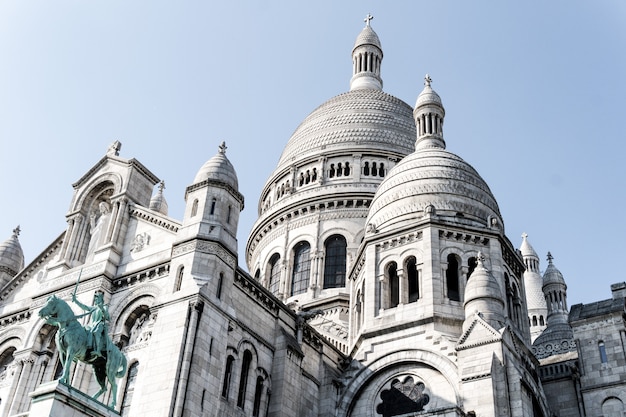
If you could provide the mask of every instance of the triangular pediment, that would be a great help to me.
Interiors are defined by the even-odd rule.
[[[495,329],[485,321],[479,313],[475,313],[471,319],[471,323],[467,329],[462,335],[456,348],[457,350],[461,350],[501,341],[502,337],[499,331]]]

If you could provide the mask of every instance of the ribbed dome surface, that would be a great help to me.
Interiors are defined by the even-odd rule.
[[[562,274],[552,262],[550,262],[544,274],[543,279],[543,285],[552,284],[554,283],[559,284],[566,285],[564,278]]]
[[[223,143],[218,153],[207,161],[200,169],[196,175],[193,183],[195,184],[209,179],[219,181],[227,184],[231,186],[236,190],[238,190],[238,179],[234,167],[225,155],[225,151],[226,147]]]
[[[16,275],[24,266],[24,254],[18,239],[19,227],[14,232],[12,236],[0,244],[0,267],[8,271],[11,276]]]
[[[353,50],[362,45],[372,45],[377,47],[382,50],[382,47],[378,36],[371,27],[368,25],[364,27],[364,28],[356,38]]]
[[[370,208],[368,220],[378,231],[386,231],[405,221],[421,217],[427,206],[432,205],[436,213],[440,217],[463,219],[487,226],[489,216],[495,217],[502,225],[502,220],[497,203],[488,186],[476,171],[461,158],[441,148],[425,148],[406,157],[395,166],[379,187]]]
[[[431,104],[436,104],[442,107],[442,101],[439,95],[428,85],[427,85],[419,95],[416,102],[416,108],[426,105]]]
[[[495,278],[481,263],[475,269],[468,280],[465,290],[464,297],[464,304],[466,305],[474,300],[481,299],[489,299],[495,301],[494,308],[501,308],[504,304],[502,292],[500,286]]]
[[[164,215],[168,215],[168,204],[164,196],[163,191],[164,187],[160,187],[159,191],[151,198],[149,208],[158,212]]]
[[[405,102],[380,90],[368,89],[361,89],[347,92],[330,99],[315,110],[300,124],[285,147],[278,164],[278,169],[295,161],[313,155],[336,150],[360,148],[364,150],[390,150],[406,154],[413,152],[416,138],[415,125],[412,114],[412,108]]]
[[[533,257],[538,259],[539,258],[536,252],[532,246],[527,240],[526,237],[524,237],[520,246],[520,251],[523,257]]]

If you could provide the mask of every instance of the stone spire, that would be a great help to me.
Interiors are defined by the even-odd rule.
[[[528,312],[531,336],[533,342],[546,327],[547,311],[546,302],[543,291],[543,280],[540,273],[539,264],[539,257],[527,239],[528,235],[525,233],[522,234],[522,242],[520,246],[520,252],[523,258],[526,269],[523,274],[526,291]]]
[[[381,63],[383,58],[383,53],[380,41],[377,35],[371,27],[370,22],[373,18],[369,13],[364,20],[366,25],[356,39],[352,53],[353,71],[353,75],[350,84],[350,90],[365,89],[369,89],[382,90],[383,83],[380,74]]]
[[[465,321],[463,325],[463,331],[467,330],[475,313],[480,313],[484,320],[491,325],[494,329],[498,329],[503,326],[505,321],[504,312],[505,303],[501,287],[493,275],[484,265],[484,255],[479,251],[477,258],[477,265],[467,282],[464,295],[464,299]]]
[[[445,115],[445,111],[440,97],[431,87],[432,80],[427,73],[424,79],[424,88],[418,96],[413,114],[416,123],[417,133],[416,150],[436,147],[445,149],[445,142],[443,138],[443,124]]]
[[[164,196],[163,190],[165,189],[165,185],[163,179],[158,186],[158,192],[151,199],[149,208],[158,212],[164,215],[168,215],[168,204]]]
[[[21,230],[19,225],[13,231],[12,236],[8,239],[0,244],[0,288],[7,284],[18,272],[24,268],[24,254],[18,239],[19,234]]]

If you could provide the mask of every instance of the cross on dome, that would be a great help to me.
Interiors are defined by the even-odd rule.
[[[527,239],[528,235],[525,231],[524,234],[523,232],[521,236],[523,239]]]
[[[432,80],[428,73],[426,74],[424,78],[424,85],[428,87],[432,86],[431,85]]]
[[[366,24],[366,26],[370,26],[370,22],[374,17],[370,14],[368,13],[364,20]]]
[[[163,192],[164,188],[165,190],[165,185],[164,180],[161,180],[159,184],[158,188],[160,192]]]
[[[225,141],[223,141],[218,147],[220,155],[221,154],[225,154],[226,152],[227,147],[225,143]]]
[[[14,229],[13,230],[13,236],[17,238],[19,235],[21,231],[21,229],[19,225]]]
[[[551,264],[552,264],[552,260],[554,259],[550,252],[548,252],[547,257],[548,262]]]

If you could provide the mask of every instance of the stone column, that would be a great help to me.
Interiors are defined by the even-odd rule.
[[[15,359],[20,361],[18,382],[15,386],[14,395],[12,399],[11,406],[6,408],[10,410],[7,415],[14,415],[23,411],[23,404],[28,402],[28,393],[26,389],[28,384],[34,359],[30,356],[30,352],[29,352]]]

